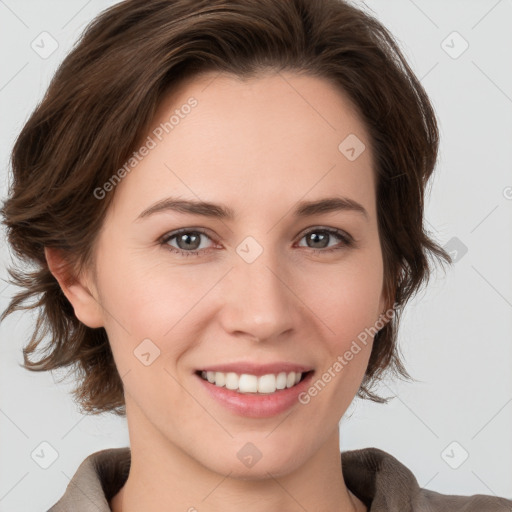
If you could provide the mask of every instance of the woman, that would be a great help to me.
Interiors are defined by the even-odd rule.
[[[53,511],[112,510],[313,510],[373,511],[510,510],[512,501],[488,496],[447,496],[420,488],[411,472],[390,454],[371,448],[339,453],[338,422],[355,396],[383,402],[372,387],[387,371],[408,377],[396,349],[397,318],[406,303],[429,277],[428,254],[448,263],[450,258],[423,230],[423,193],[436,161],[438,137],[435,117],[427,96],[385,28],[369,16],[344,2],[300,0],[288,2],[127,0],[100,15],[60,67],[44,99],[24,127],[13,150],[14,185],[2,211],[11,247],[40,267],[32,274],[12,270],[12,278],[26,289],[14,298],[4,315],[25,307],[23,301],[40,293],[41,321],[25,351],[27,368],[44,371],[76,364],[79,383],[75,395],[85,412],[126,414],[131,448],[104,450],[85,459]],[[52,333],[51,352],[36,361],[33,357],[47,328]]]

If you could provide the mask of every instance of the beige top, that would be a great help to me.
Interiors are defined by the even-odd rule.
[[[365,503],[370,512],[512,512],[512,500],[482,495],[465,496],[447,495],[420,488],[412,472],[405,466],[391,455],[377,448],[367,448],[342,452],[342,469],[345,482],[349,490]],[[104,449],[92,454],[83,461],[69,483],[63,497],[47,512],[110,512],[109,501],[123,486],[128,476],[131,458],[130,448]]]

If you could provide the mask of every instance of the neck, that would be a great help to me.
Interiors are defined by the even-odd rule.
[[[139,410],[139,417],[133,414],[128,417],[133,420],[129,425],[131,452],[131,463],[129,476],[124,486],[111,500],[110,505],[113,512],[133,512],[137,511],[154,512],[162,510],[196,512],[232,512],[242,510],[246,512],[259,512],[264,508],[266,512],[280,512],[284,510],[317,510],[343,512],[367,512],[366,506],[347,489],[343,478],[339,445],[339,434],[337,428],[316,453],[303,464],[284,474],[271,471],[260,472],[257,477],[233,477],[229,467],[222,473],[211,469],[201,462],[201,454],[187,453],[164,437],[142,418]]]

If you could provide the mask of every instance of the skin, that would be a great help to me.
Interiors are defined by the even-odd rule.
[[[204,366],[240,360],[260,362],[289,361],[313,366],[318,379],[364,330],[373,325],[389,306],[383,295],[383,264],[377,224],[375,181],[370,142],[365,126],[343,93],[327,80],[290,72],[268,73],[243,81],[231,75],[207,73],[186,82],[162,103],[153,126],[157,126],[193,96],[199,103],[118,185],[95,249],[97,267],[66,284],[57,251],[46,249],[48,262],[80,320],[89,327],[105,327],[124,386],[132,459],[131,472],[125,485],[110,503],[115,512],[176,510],[221,511],[278,511],[365,511],[367,507],[346,488],[341,471],[338,424],[361,384],[371,351],[372,340],[306,405],[297,403],[289,410],[270,418],[249,418],[237,415],[210,398],[193,372]],[[226,204],[236,212],[233,220],[211,218],[166,210],[136,221],[138,215],[154,203],[169,196]],[[362,204],[369,218],[355,211],[339,211],[298,218],[291,214],[298,201],[343,196]],[[177,238],[161,243],[162,236],[181,228],[204,229],[198,255],[183,256],[168,249],[187,251]],[[333,234],[319,251],[308,234],[320,228],[339,229],[353,237],[355,245],[347,247]],[[351,162],[337,148],[349,134],[355,134],[367,147],[357,159]],[[250,265],[235,250],[247,236],[253,237],[264,251]],[[147,367],[133,353],[147,337],[160,349],[160,355]],[[240,462],[236,453],[250,441],[263,455],[251,469]]]

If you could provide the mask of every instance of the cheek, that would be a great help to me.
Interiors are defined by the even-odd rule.
[[[164,399],[166,407],[154,411],[155,417],[161,416],[162,421],[168,421],[167,414],[183,400],[182,391],[175,378],[179,378],[175,370],[176,364],[197,337],[194,331],[198,328],[193,320],[194,304],[197,300],[196,292],[187,291],[191,284],[186,275],[174,269],[174,273],[159,267],[145,268],[132,262],[117,260],[115,265],[105,265],[102,270],[103,274],[103,292],[109,313],[105,326],[117,369],[123,380],[125,391],[143,408],[144,404],[155,403]],[[205,287],[197,283],[191,286],[198,293],[205,294]],[[164,392],[154,393],[155,389],[165,389]]]
[[[101,252],[101,265],[97,271],[101,287],[103,305],[110,311],[115,312],[116,320],[131,333],[139,335],[149,335],[149,331],[156,337],[161,337],[173,324],[176,318],[184,314],[191,298],[191,293],[198,285],[193,276],[177,267],[172,268],[163,264],[157,248],[153,251],[138,252],[129,247],[115,250],[122,245],[113,240]],[[110,317],[109,324],[114,326]],[[148,332],[144,333],[145,328]]]
[[[308,285],[309,302],[314,310],[325,324],[334,348],[341,350],[369,328],[375,325],[381,313],[381,306],[383,286],[383,270],[379,252],[366,254],[359,253],[345,265],[341,265],[335,272],[332,268],[323,270],[323,275],[317,274],[315,280],[308,280]],[[322,282],[321,288],[317,285]]]
[[[223,274],[222,269],[208,270],[205,265],[201,271],[193,265],[171,266],[162,263],[152,264],[150,258],[141,259],[134,257],[124,259],[113,254],[113,257],[104,259],[98,276],[101,284],[102,305],[105,311],[105,325],[117,365],[126,371],[133,364],[134,350],[136,354],[139,346],[145,339],[146,346],[162,356],[158,358],[158,364],[175,361],[184,350],[196,339],[195,330],[199,331],[198,306],[203,298]]]

